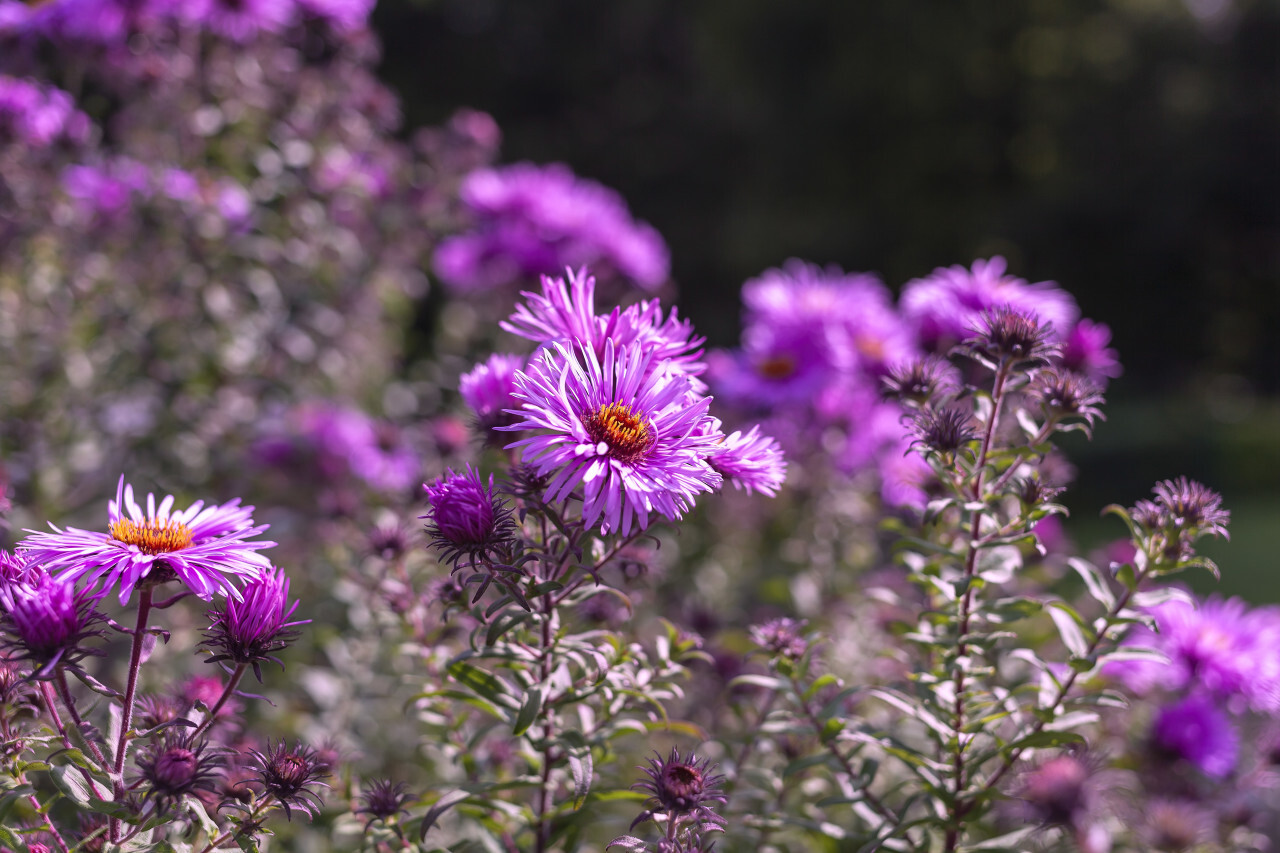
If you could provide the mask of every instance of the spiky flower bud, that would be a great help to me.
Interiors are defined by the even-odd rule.
[[[162,809],[185,795],[213,791],[222,772],[223,760],[219,754],[209,751],[206,740],[194,741],[185,733],[169,729],[138,757],[137,764],[141,778],[146,784],[144,799],[155,799]]]
[[[96,607],[100,593],[87,589],[77,589],[74,580],[63,576],[56,578],[39,569],[28,569],[24,577],[16,581],[0,581],[0,645],[18,652],[17,657],[31,660],[38,670],[35,677],[44,678],[60,663],[73,666],[86,655],[101,654],[98,650],[86,648],[83,644],[88,638],[102,635],[94,626],[104,619]]]
[[[711,804],[727,802],[727,798],[719,789],[725,777],[714,773],[715,767],[706,759],[700,759],[691,752],[682,757],[677,749],[673,749],[665,760],[660,755],[647,759],[649,767],[641,768],[648,778],[631,787],[650,793],[646,810],[633,822],[632,828],[660,813],[672,821],[687,816],[695,825],[720,829],[724,826],[726,820],[711,810]]]
[[[373,823],[379,821],[387,821],[397,815],[409,811],[404,807],[409,797],[404,782],[393,783],[389,780],[376,780],[371,783],[367,792],[362,796],[363,804],[354,814],[365,814],[370,816],[365,828],[366,833]]]
[[[941,398],[953,396],[960,390],[960,374],[950,362],[936,355],[929,355],[893,367],[887,376],[882,378],[884,395],[906,405],[919,407],[936,404]]]
[[[289,580],[282,571],[272,570],[246,584],[241,601],[227,598],[225,610],[211,610],[208,614],[212,622],[201,644],[215,652],[208,660],[212,662],[228,660],[238,664],[252,664],[256,677],[261,681],[260,663],[271,660],[283,666],[273,654],[285,648],[299,634],[294,628],[311,620],[286,622],[296,609],[299,602],[288,603]]]
[[[474,561],[488,556],[510,542],[515,532],[510,510],[495,494],[494,477],[490,476],[487,486],[481,479],[480,474],[468,465],[466,472],[459,474],[451,470],[432,484],[424,486],[431,508],[428,529],[433,545],[441,551],[446,561],[457,565],[462,558],[467,557]]]
[[[256,765],[258,783],[262,785],[265,794],[274,797],[284,810],[288,819],[292,819],[292,810],[296,809],[313,818],[318,813],[322,801],[316,787],[329,787],[320,780],[329,775],[329,764],[321,759],[317,751],[298,743],[291,748],[283,741],[274,746],[269,745],[266,752],[254,750],[250,753]]]
[[[958,408],[945,408],[937,410],[929,409],[922,411],[912,419],[912,430],[917,438],[911,445],[927,451],[949,456],[955,453],[977,437],[972,418],[968,412]]]
[[[992,366],[999,363],[1013,363],[1044,362],[1059,351],[1060,346],[1052,341],[1053,325],[1042,322],[1035,314],[1019,312],[1006,306],[1001,306],[983,313],[973,336],[964,342],[963,350]]]

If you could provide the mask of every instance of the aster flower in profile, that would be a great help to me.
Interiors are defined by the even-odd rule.
[[[156,800],[158,810],[163,810],[187,795],[208,794],[217,789],[223,770],[224,761],[219,751],[210,749],[206,740],[196,740],[186,733],[170,727],[157,737],[136,759],[140,780],[145,786],[144,800]]]
[[[54,577],[39,568],[31,568],[22,579],[0,581],[0,643],[7,651],[16,652],[15,659],[29,659],[37,670],[36,678],[43,677],[58,666],[75,667],[83,657],[102,653],[84,646],[85,640],[103,634],[96,626],[105,618],[96,610],[101,591],[76,585],[75,579],[65,575]]]
[[[1195,693],[1175,703],[1161,708],[1153,724],[1151,735],[1153,745],[1165,754],[1188,761],[1212,779],[1223,779],[1235,769],[1239,748],[1239,737],[1228,714],[1204,693]]]
[[[890,368],[888,374],[882,378],[882,391],[885,397],[907,405],[918,407],[935,404],[939,399],[953,397],[961,388],[960,372],[947,359],[931,354],[899,363]]]
[[[456,570],[461,559],[468,558],[472,563],[492,558],[511,543],[515,535],[515,524],[512,518],[512,509],[498,496],[492,474],[486,485],[478,471],[468,465],[464,473],[456,473],[451,469],[433,483],[423,485],[430,506],[428,530],[433,546],[440,550],[445,561],[453,564]]]
[[[649,794],[645,810],[632,823],[631,828],[662,814],[669,820],[687,822],[695,835],[707,830],[722,831],[726,820],[711,809],[714,804],[727,802],[727,798],[721,791],[724,776],[715,773],[716,767],[707,759],[697,757],[692,751],[683,756],[674,747],[665,759],[658,754],[647,759],[648,766],[640,768],[647,777],[631,787]]]
[[[1089,436],[1095,420],[1106,420],[1100,409],[1105,400],[1099,390],[1087,377],[1057,368],[1051,368],[1038,372],[1027,389],[1031,399],[1039,404],[1045,417],[1056,423],[1075,420],[1080,428]]]
[[[247,541],[268,528],[252,525],[252,506],[241,506],[238,498],[224,504],[207,506],[201,500],[180,511],[174,511],[175,497],[167,496],[157,504],[154,494],[147,495],[145,512],[135,499],[132,485],[126,485],[122,475],[118,484],[116,498],[108,503],[108,533],[69,528],[62,530],[51,524],[52,533],[32,531],[19,547],[34,561],[65,578],[90,583],[105,579],[105,590],[119,586],[119,600],[124,605],[139,585],[150,587],[176,579],[202,599],[210,601],[215,593],[238,599],[241,595],[232,578],[255,578],[270,567],[268,559],[257,552],[275,545],[268,541]]]
[[[1044,323],[1038,315],[1001,306],[981,314],[962,346],[963,352],[993,369],[1000,363],[1021,364],[1046,362],[1061,349],[1054,341],[1052,326]]]
[[[206,631],[202,645],[212,650],[209,662],[229,661],[238,665],[251,665],[257,678],[261,682],[260,663],[270,661],[284,666],[274,655],[299,635],[296,626],[306,624],[311,620],[287,621],[298,607],[298,601],[288,602],[289,579],[279,569],[269,571],[247,583],[240,599],[229,598],[223,610],[209,610],[211,625]]]
[[[977,435],[972,416],[968,411],[954,406],[940,409],[927,409],[916,414],[911,420],[911,431],[916,437],[911,447],[949,457],[976,439]]]
[[[645,529],[653,512],[675,521],[690,509],[697,494],[716,490],[723,480],[705,459],[719,437],[709,429],[708,398],[694,396],[690,380],[684,373],[652,369],[652,353],[635,346],[615,350],[612,342],[606,342],[604,357],[598,359],[592,350],[576,350],[560,345],[543,350],[516,379],[523,420],[507,429],[534,433],[507,446],[523,449],[523,461],[551,479],[542,499],[555,505],[577,494],[583,502],[583,522],[606,533],[628,536],[636,526]]]
[[[783,453],[776,440],[762,433],[759,425],[755,425],[745,433],[739,430],[727,435],[707,456],[709,464],[737,489],[764,494],[773,497],[786,479],[786,464]]]
[[[250,755],[256,771],[256,782],[262,786],[265,795],[273,796],[284,810],[288,819],[292,819],[293,810],[300,811],[312,818],[319,812],[322,802],[318,788],[328,787],[322,780],[330,775],[330,766],[314,749],[297,742],[291,749],[284,740],[273,746],[269,744],[266,751],[251,750]]]
[[[372,781],[367,790],[362,796],[362,806],[353,812],[357,815],[368,815],[369,818],[365,826],[365,833],[376,822],[387,822],[400,814],[408,814],[405,804],[411,798],[406,790],[408,786],[403,782],[394,782],[385,779]]]

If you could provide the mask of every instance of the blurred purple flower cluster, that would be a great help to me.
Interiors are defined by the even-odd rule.
[[[1032,284],[1006,274],[1004,258],[997,257],[965,267],[938,268],[931,276],[907,282],[896,305],[891,292],[876,276],[791,260],[781,268],[767,271],[743,285],[744,329],[739,350],[711,352],[706,379],[719,399],[744,412],[767,419],[766,426],[797,458],[816,452],[850,474],[869,469],[878,472],[884,500],[891,505],[923,505],[930,471],[918,455],[906,453],[912,440],[903,424],[904,411],[897,401],[883,398],[886,384],[894,396],[915,394],[909,384],[955,389],[962,378],[945,360],[955,347],[983,330],[983,317],[999,308],[1038,318],[1054,351],[1052,363],[1072,379],[1072,389],[1081,399],[1102,389],[1120,370],[1106,326],[1079,319],[1074,298],[1051,282]]]

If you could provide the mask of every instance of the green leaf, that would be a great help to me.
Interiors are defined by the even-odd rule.
[[[1096,566],[1085,560],[1075,557],[1068,558],[1068,563],[1082,578],[1091,596],[1109,611],[1115,607],[1116,599],[1108,584],[1108,580]]]
[[[1061,601],[1054,601],[1049,603],[1049,614],[1053,620],[1066,648],[1076,657],[1085,657],[1088,652],[1088,644],[1083,629],[1083,621],[1070,605]]]
[[[1053,731],[1043,730],[1012,741],[1004,746],[1001,751],[1007,755],[1027,749],[1034,748],[1060,747],[1070,744],[1085,744],[1085,739],[1077,733],[1066,731]]]
[[[542,705],[542,696],[541,687],[533,686],[528,689],[524,702],[521,706],[516,717],[512,733],[517,736],[523,735],[532,725],[539,715]]]
[[[53,768],[48,772],[56,787],[69,799],[82,809],[90,809],[91,795],[88,788],[80,776],[78,771],[67,765],[60,765]]]
[[[4,825],[0,824],[0,842],[12,849],[17,850],[22,848],[22,843],[18,835]]]
[[[498,705],[514,709],[520,707],[510,687],[500,679],[488,672],[464,662],[457,661],[447,666],[449,675],[480,697]]]
[[[467,791],[455,790],[446,793],[439,798],[426,813],[423,818],[419,834],[419,840],[424,840],[427,833],[442,814],[450,808],[466,800],[471,796]]]
[[[593,761],[590,747],[580,732],[568,731],[561,736],[561,740],[566,746],[567,760],[574,783],[574,809],[580,808],[582,802],[589,792],[593,777]]]

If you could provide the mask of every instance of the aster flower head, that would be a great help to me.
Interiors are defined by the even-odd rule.
[[[916,414],[911,420],[911,431],[916,437],[911,446],[927,452],[950,455],[955,453],[976,439],[977,435],[972,415],[964,409],[953,407],[947,407],[940,409],[927,409]]]
[[[74,579],[65,575],[54,577],[35,567],[22,580],[0,582],[0,643],[9,650],[17,652],[17,659],[29,659],[37,669],[37,677],[42,677],[58,665],[75,666],[83,657],[102,653],[84,646],[85,640],[103,634],[96,626],[105,618],[96,610],[101,591],[77,586]]]
[[[1030,397],[1039,404],[1045,416],[1056,422],[1071,419],[1083,422],[1085,433],[1089,433],[1095,420],[1106,420],[1100,409],[1104,399],[1099,389],[1087,378],[1079,374],[1056,368],[1049,368],[1036,374],[1028,390]]]
[[[525,366],[525,358],[517,355],[496,353],[459,378],[459,391],[463,399],[476,415],[478,429],[488,437],[494,429],[511,424],[515,419],[507,410],[515,408],[518,402],[513,397],[515,373]]]
[[[429,520],[427,527],[433,546],[440,550],[445,560],[456,567],[464,557],[474,562],[492,557],[511,543],[515,534],[515,524],[512,518],[512,510],[497,493],[492,474],[486,484],[477,470],[468,465],[464,473],[456,473],[451,469],[432,484],[423,484],[431,510],[425,518]]]
[[[1212,597],[1197,606],[1187,601],[1171,600],[1148,610],[1159,632],[1137,625],[1125,637],[1122,645],[1153,649],[1168,657],[1168,663],[1143,659],[1118,661],[1106,664],[1103,671],[1140,695],[1159,690],[1174,693],[1199,692],[1226,702],[1238,697],[1257,710],[1265,712],[1280,711],[1280,607],[1249,607],[1243,600]]]
[[[256,780],[263,788],[265,794],[274,797],[284,810],[288,819],[292,819],[293,810],[301,811],[310,818],[318,814],[322,801],[318,788],[329,786],[322,779],[330,775],[328,763],[323,760],[315,750],[298,743],[290,748],[284,740],[273,746],[269,744],[266,751],[251,750],[250,755],[256,769]]]
[[[1084,375],[1101,389],[1105,388],[1108,380],[1120,376],[1123,372],[1116,351],[1107,346],[1111,339],[1111,331],[1107,325],[1081,318],[1064,338],[1062,349],[1056,361],[1067,370]]]
[[[1145,804],[1142,820],[1138,828],[1138,836],[1151,850],[1166,853],[1183,853],[1215,837],[1218,818],[1212,811],[1194,802],[1181,800],[1153,799]]]
[[[969,336],[964,340],[961,351],[993,369],[1000,363],[1019,364],[1043,363],[1058,352],[1060,346],[1053,341],[1053,327],[1045,324],[1035,313],[1024,313],[1005,306],[1000,306],[980,314]]]
[[[542,499],[556,505],[577,494],[583,500],[583,521],[608,533],[628,535],[637,525],[644,530],[653,511],[673,521],[682,517],[699,493],[717,490],[722,478],[705,459],[719,436],[707,428],[709,399],[694,395],[689,377],[678,371],[654,370],[651,352],[635,346],[616,349],[607,341],[602,360],[592,350],[575,350],[559,345],[542,351],[516,379],[523,420],[507,429],[531,431],[532,435],[507,446],[523,448],[523,461],[551,479]]]
[[[976,260],[970,269],[958,265],[947,268],[938,268],[928,277],[911,281],[904,286],[899,304],[902,312],[917,329],[922,343],[933,351],[943,352],[953,343],[965,340],[978,324],[983,313],[1002,308],[1042,318],[1046,333],[1053,340],[1075,324],[1079,312],[1074,299],[1053,282],[1028,283],[1024,280],[1006,274],[1007,264],[1003,257],[996,256],[988,260]]]
[[[791,660],[798,660],[809,650],[809,643],[803,632],[806,625],[805,621],[783,617],[770,620],[750,627],[749,632],[752,642],[774,655],[778,655]]]
[[[1235,769],[1240,741],[1231,719],[1226,712],[1204,693],[1195,693],[1175,703],[1162,708],[1154,721],[1151,736],[1153,745],[1160,751],[1175,758],[1186,760],[1211,778],[1222,780]]]
[[[632,828],[656,815],[665,815],[670,821],[688,817],[702,829],[723,830],[725,819],[712,811],[712,805],[727,802],[727,797],[720,791],[724,776],[715,773],[716,766],[711,765],[709,759],[699,758],[691,751],[682,757],[678,749],[673,748],[665,759],[659,754],[647,759],[648,767],[640,767],[647,777],[631,787],[649,794],[645,811],[633,821]]]
[[[658,299],[647,300],[625,307],[616,307],[606,314],[600,315],[595,312],[595,278],[584,269],[565,269],[565,277],[541,276],[541,293],[523,292],[524,301],[518,304],[510,318],[500,324],[503,329],[544,346],[555,344],[590,348],[597,357],[603,357],[606,342],[611,342],[615,348],[629,345],[642,347],[653,352],[654,365],[674,363],[690,376],[698,376],[705,367],[699,360],[704,339],[696,335],[690,322],[679,318],[675,308],[665,315]]]
[[[137,585],[149,587],[176,579],[202,599],[210,601],[215,593],[238,599],[241,594],[232,581],[233,577],[255,578],[270,567],[268,559],[257,552],[276,544],[268,541],[246,541],[268,529],[266,525],[253,526],[251,506],[242,507],[238,498],[225,504],[207,506],[200,500],[181,511],[174,511],[174,496],[167,496],[157,504],[154,494],[147,494],[146,511],[135,501],[133,488],[120,477],[116,498],[108,503],[108,534],[69,528],[62,530],[51,524],[52,533],[34,531],[19,545],[31,560],[66,578],[93,584],[104,577],[106,590],[119,585],[119,601],[126,604]]]
[[[758,492],[773,497],[786,479],[786,464],[783,452],[775,439],[762,433],[758,424],[745,433],[736,431],[724,437],[722,442],[707,455],[709,464],[737,489],[743,489],[749,493]]]
[[[386,822],[400,814],[409,812],[404,806],[411,796],[406,792],[407,785],[403,782],[394,783],[389,780],[376,780],[369,784],[368,790],[360,797],[363,801],[362,806],[354,811],[356,815],[364,814],[370,816],[365,828],[366,834],[374,822]]]
[[[1087,760],[1070,753],[1055,756],[1027,770],[1021,777],[1013,795],[1020,803],[1019,811],[1029,818],[1043,825],[1074,826],[1088,809],[1090,796],[1090,779],[1094,771]]]
[[[206,740],[196,740],[186,733],[170,727],[158,737],[139,755],[136,762],[145,790],[144,799],[154,799],[161,810],[185,796],[211,793],[216,789],[223,770],[224,760],[219,750],[210,750]]]
[[[1184,477],[1158,482],[1153,488],[1162,526],[1177,528],[1193,540],[1205,534],[1229,538],[1226,527],[1230,519],[1230,512],[1221,507],[1221,496],[1202,484]]]
[[[89,119],[74,106],[74,98],[65,91],[27,79],[15,78],[0,73],[0,142],[10,138],[26,146],[41,148],[63,141],[70,143],[81,143],[87,139],[90,129]]]
[[[228,599],[224,609],[208,611],[211,623],[201,643],[215,653],[208,658],[209,662],[230,661],[238,665],[251,664],[257,677],[261,683],[260,664],[266,660],[284,666],[274,655],[299,635],[295,627],[307,623],[311,620],[287,621],[297,608],[299,601],[288,601],[289,580],[281,570],[270,570],[246,584],[241,599]]]
[[[882,379],[884,395],[901,403],[918,407],[934,404],[942,399],[951,397],[960,391],[961,384],[959,371],[947,359],[931,354],[894,365]]]
[[[475,169],[464,181],[459,194],[475,220],[473,230],[441,242],[434,259],[435,271],[448,286],[459,291],[480,291],[541,274],[553,274],[565,268],[589,265],[612,272],[646,290],[655,290],[668,278],[669,258],[666,245],[650,225],[633,220],[622,197],[594,181],[578,178],[563,164],[540,166],[526,162],[504,167]]]

